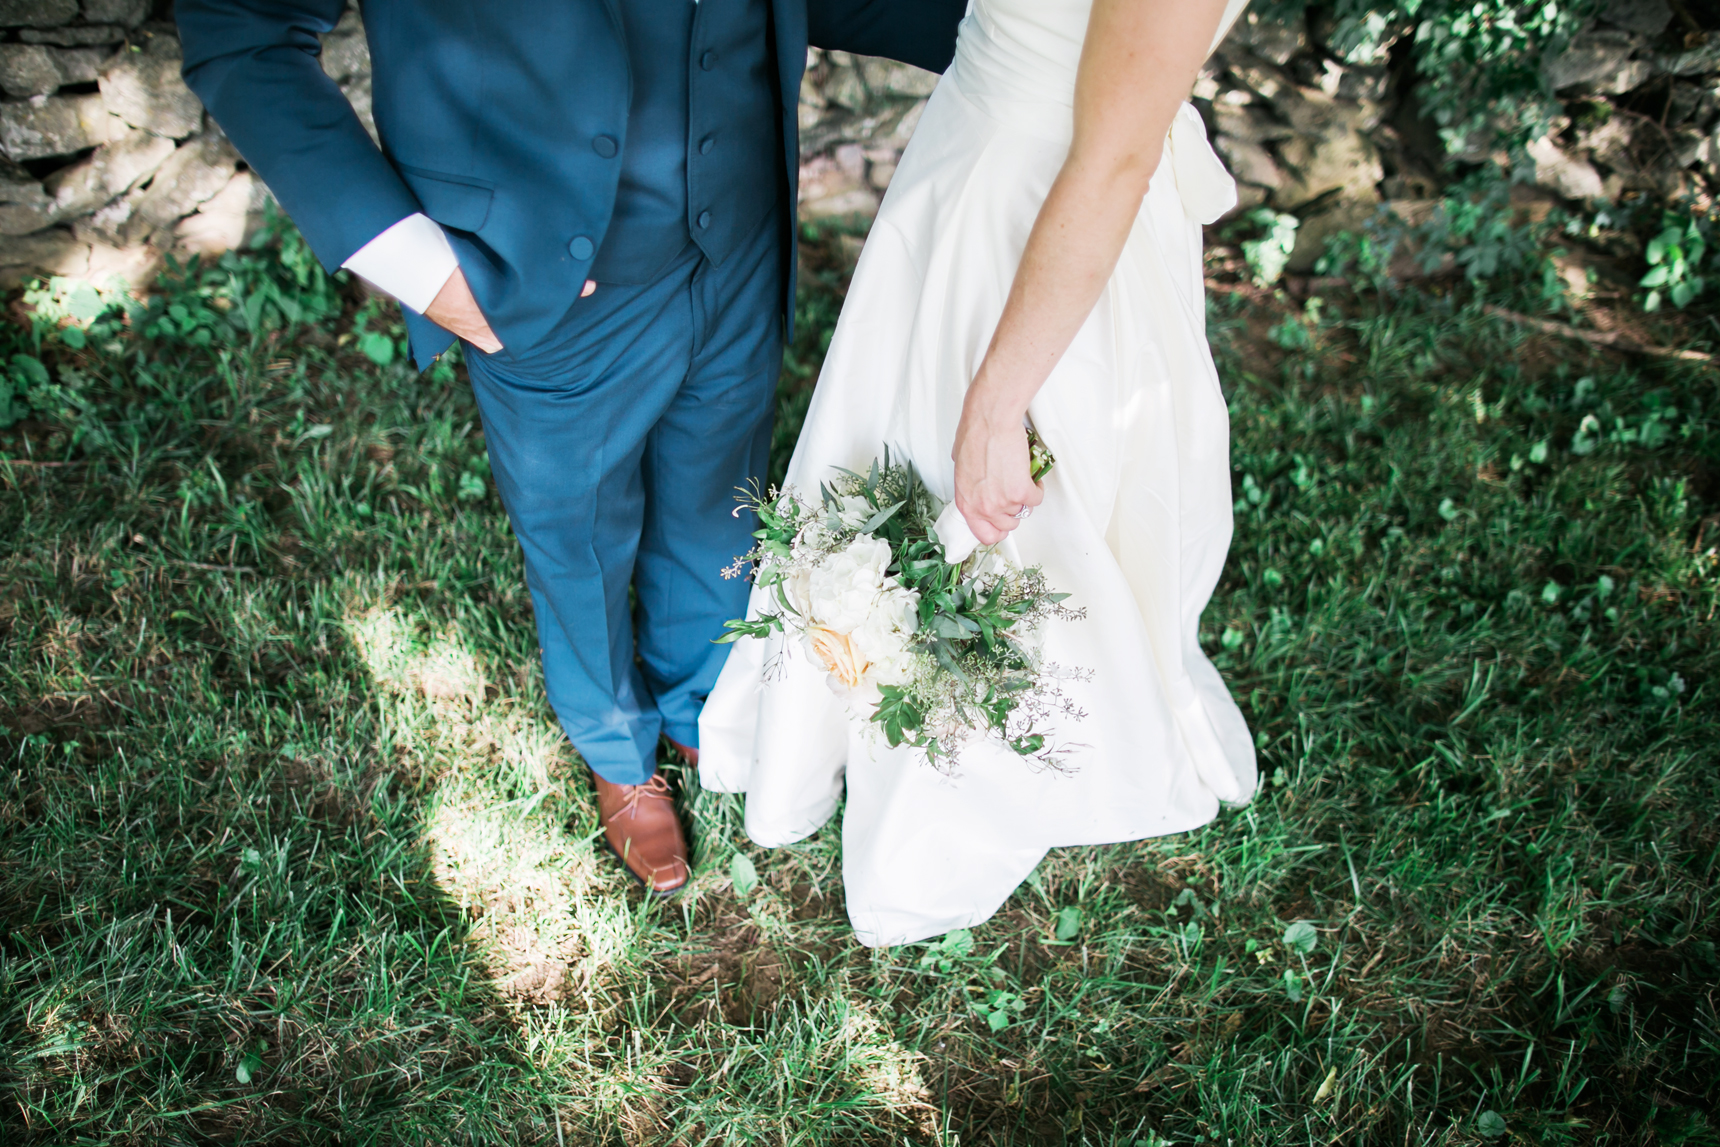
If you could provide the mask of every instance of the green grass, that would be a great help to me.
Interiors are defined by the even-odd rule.
[[[487,480],[475,408],[462,382],[415,376],[379,346],[324,333],[221,333],[219,297],[168,336],[46,348],[65,398],[0,435],[0,453],[69,465],[0,465],[0,1134],[5,1143],[1062,1144],[1720,1143],[1716,728],[1720,427],[1713,371],[1530,338],[1483,315],[1468,297],[1341,298],[1306,323],[1281,299],[1216,295],[1210,321],[1232,403],[1238,527],[1228,575],[1206,618],[1207,639],[1258,735],[1265,786],[1252,806],[1185,837],[1055,853],[989,924],[934,945],[868,952],[848,936],[835,830],[775,852],[746,844],[737,799],[685,788],[698,872],[678,901],[647,902],[596,849],[592,797],[544,702],[516,549]],[[842,284],[830,269],[809,279],[777,443],[790,444]],[[729,876],[743,854],[762,878],[744,897]]]

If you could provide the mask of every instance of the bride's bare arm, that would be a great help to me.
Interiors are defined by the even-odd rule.
[[[967,393],[954,447],[956,503],[981,543],[992,544],[1018,525],[1017,511],[1041,502],[1044,493],[1031,481],[1023,419],[1029,404],[1090,313],[1114,269],[1160,157],[1171,123],[1207,55],[1225,6],[1223,0],[1094,0],[1077,78],[1072,148],[1038,215],[994,337]]]

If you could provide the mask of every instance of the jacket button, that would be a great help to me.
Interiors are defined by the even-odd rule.
[[[710,71],[714,68],[716,61],[716,54],[712,51],[705,51],[700,58],[700,65],[703,70]]]
[[[618,148],[617,142],[614,138],[607,135],[600,135],[593,138],[592,147],[596,154],[603,158],[612,158],[617,154]]]
[[[709,154],[712,150],[714,146],[714,137],[709,136],[700,142],[699,149],[700,154]]]
[[[592,240],[584,236],[577,236],[570,241],[568,248],[570,255],[577,260],[586,260],[591,258],[595,249]]]
[[[712,213],[707,210],[700,213],[697,220],[698,226],[702,229],[708,228],[712,221]]]

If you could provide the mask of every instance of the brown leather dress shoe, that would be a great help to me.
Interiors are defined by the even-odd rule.
[[[609,782],[594,773],[600,816],[608,845],[621,859],[628,870],[655,894],[666,895],[682,887],[689,878],[686,844],[667,780],[660,772],[642,785],[620,785]]]
[[[699,750],[669,738],[669,743],[682,757],[686,762],[696,768],[699,763]]]

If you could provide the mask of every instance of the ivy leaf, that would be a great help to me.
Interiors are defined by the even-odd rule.
[[[260,1074],[264,1065],[261,1056],[254,1051],[246,1053],[239,1061],[235,1068],[235,1079],[242,1084],[249,1084]]]
[[[756,867],[750,858],[744,854],[736,852],[729,867],[730,878],[737,896],[743,899],[747,898],[759,883],[759,876]]]
[[[1284,933],[1283,942],[1286,948],[1304,955],[1312,953],[1318,946],[1318,934],[1313,924],[1307,921],[1299,921],[1290,925]]]
[[[378,366],[386,367],[394,361],[397,349],[394,339],[384,332],[366,332],[358,339],[358,350]]]
[[[20,353],[12,356],[11,362],[14,373],[23,379],[26,385],[45,386],[51,381],[48,370],[40,360],[32,356]]]
[[[1064,941],[1073,941],[1079,933],[1082,921],[1081,909],[1077,906],[1067,906],[1059,911],[1056,917],[1055,934],[1057,940]]]

